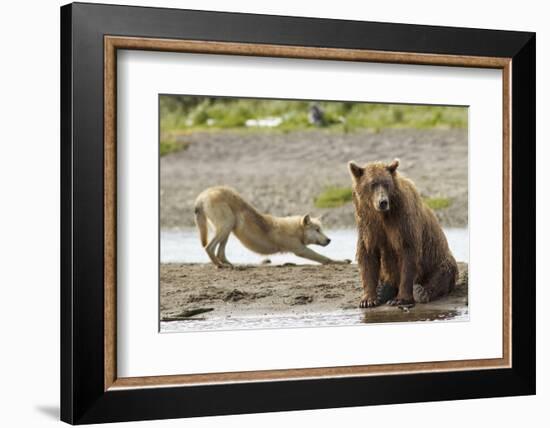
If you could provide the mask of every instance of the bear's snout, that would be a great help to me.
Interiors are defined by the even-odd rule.
[[[386,199],[381,199],[379,202],[378,206],[379,210],[383,211],[387,211],[389,208],[389,201]]]

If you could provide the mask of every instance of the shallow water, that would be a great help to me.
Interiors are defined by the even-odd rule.
[[[220,317],[210,313],[190,318],[184,321],[161,322],[160,327],[161,333],[177,332],[225,330],[292,328],[363,325],[370,323],[440,321],[468,321],[468,306],[449,304],[440,305],[435,302],[428,305],[418,305],[409,310],[401,310],[397,308],[388,308],[391,310],[369,310],[353,309],[341,310],[325,313],[304,312],[279,314]],[[197,231],[191,227],[187,229],[161,230],[161,263],[209,263],[210,261],[200,243]],[[326,231],[332,242],[327,247],[311,246],[319,253],[335,259],[355,259],[356,231],[352,229],[335,229]],[[467,228],[449,228],[444,230],[451,249],[457,261],[469,262],[469,236]],[[265,258],[250,251],[241,245],[235,237],[231,235],[225,252],[231,262],[239,264],[258,264]],[[300,264],[316,264],[291,254],[279,254],[268,256],[273,264],[293,263]]]
[[[186,229],[161,230],[161,246],[160,259],[161,263],[206,263],[210,261],[200,243],[197,230],[192,228]],[[355,229],[335,229],[326,231],[332,242],[326,247],[310,246],[316,251],[328,257],[335,259],[347,259],[354,260],[355,256],[357,238]],[[450,247],[457,261],[469,262],[469,237],[468,228],[445,228],[444,230]],[[232,234],[227,244],[226,253],[227,257],[232,263],[243,264],[258,264],[265,258],[246,249]],[[276,254],[268,257],[273,264],[293,263],[300,264],[314,264],[316,263],[299,257],[292,254]]]
[[[327,313],[308,313],[260,316],[218,317],[204,318],[198,317],[183,321],[161,322],[160,328],[162,333],[196,331],[212,331],[254,329],[293,328],[344,326],[349,326],[373,323],[383,323],[416,322],[429,321],[433,322],[444,321],[468,321],[468,311],[466,307],[457,309],[441,308],[421,308],[422,304],[417,306],[409,311],[404,311],[397,308],[391,308],[391,311],[384,311],[353,309]]]

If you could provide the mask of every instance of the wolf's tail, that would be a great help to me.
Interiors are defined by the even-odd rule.
[[[199,231],[202,246],[205,247],[207,246],[208,238],[208,232],[207,219],[201,202],[197,202],[195,206],[195,211],[194,209],[195,217],[195,222]]]

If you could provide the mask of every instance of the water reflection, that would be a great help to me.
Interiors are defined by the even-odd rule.
[[[424,307],[424,305],[418,305],[408,310],[392,307],[381,307],[374,310],[352,309],[329,313],[305,313],[297,315],[271,315],[231,317],[207,317],[193,318],[183,321],[161,322],[161,332],[172,332],[240,330],[258,329],[324,327],[339,326],[350,326],[373,323],[383,323],[455,321],[468,321],[467,308],[448,309],[448,307],[442,308]]]

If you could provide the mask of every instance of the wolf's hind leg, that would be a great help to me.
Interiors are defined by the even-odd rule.
[[[218,259],[214,253],[214,248],[217,243],[215,238],[213,238],[210,242],[205,248],[206,252],[213,264],[219,267],[221,267],[222,263]]]
[[[224,239],[222,239],[218,247],[216,255],[219,261],[220,261],[224,264],[232,266],[232,265],[227,259],[225,253],[226,244],[227,244],[229,237],[229,232]]]
[[[205,248],[205,249],[213,263],[218,267],[222,267],[231,266],[227,262],[220,258],[221,254],[225,259],[225,245],[233,227],[233,224],[226,224],[223,228],[217,229],[214,238],[210,242]],[[220,248],[216,249],[216,248],[223,243],[223,249],[220,253]]]

